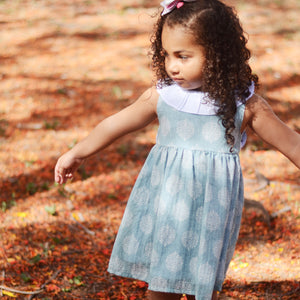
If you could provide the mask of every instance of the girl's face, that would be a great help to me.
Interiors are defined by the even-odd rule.
[[[182,26],[178,25],[171,27],[165,24],[162,33],[162,45],[165,56],[165,68],[169,77],[180,86],[185,89],[192,90],[201,88],[202,72],[205,60],[204,48],[195,42],[193,35]]]

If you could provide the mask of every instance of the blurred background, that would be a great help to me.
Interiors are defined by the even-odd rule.
[[[157,123],[153,123],[143,130],[124,137],[83,164],[73,182],[58,187],[53,181],[53,171],[57,158],[85,136],[99,121],[133,102],[155,80],[150,68],[149,41],[161,0],[0,0],[0,284],[23,291],[44,288],[39,294],[27,296],[38,299],[144,299],[147,286],[141,282],[113,277],[106,272],[110,251],[132,186],[149,150],[155,142]],[[299,236],[300,224],[300,171],[284,157],[248,131],[248,143],[240,154],[245,178],[247,198],[258,201],[266,211],[251,207],[245,210],[239,242],[222,295],[223,299],[299,299],[300,284]],[[266,98],[278,116],[296,131],[300,131],[300,2],[296,0],[231,0],[225,2],[235,7],[249,39],[248,45],[252,53],[251,66],[260,79],[261,87],[258,93]],[[14,297],[26,299],[24,295],[2,289],[3,299]],[[267,184],[261,185],[261,175]]]

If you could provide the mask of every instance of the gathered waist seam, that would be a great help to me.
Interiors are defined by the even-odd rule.
[[[157,142],[154,146],[163,148],[178,149],[192,151],[196,151],[204,153],[219,154],[227,155],[232,156],[239,156],[239,152],[233,151],[235,152],[229,153],[231,152],[220,151],[210,150],[198,148],[188,148],[177,146],[166,145],[158,143]]]

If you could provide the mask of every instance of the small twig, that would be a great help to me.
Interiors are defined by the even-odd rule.
[[[57,275],[61,272],[61,270],[57,270],[56,272],[52,274],[52,275],[45,283],[40,286],[40,290],[43,291],[44,291],[45,286],[49,283],[54,279],[58,276]],[[34,298],[36,294],[32,294],[29,298],[29,300],[33,299]]]
[[[91,235],[95,235],[95,232],[92,231],[87,228],[78,221],[71,215],[71,219],[77,223],[75,224],[78,224],[87,234]]]
[[[54,279],[58,276],[57,275],[62,271],[60,269],[58,270],[41,286],[41,289],[46,288],[44,287]]]
[[[285,206],[285,207],[276,212],[275,212],[271,214],[271,218],[275,218],[284,213],[292,210],[290,206]]]
[[[70,250],[62,252],[63,255],[80,254],[84,253],[83,252],[83,250],[79,250],[73,249],[75,250]]]
[[[27,295],[33,295],[38,294],[44,291],[45,290],[41,289],[36,291],[23,291],[7,287],[3,285],[0,285],[0,290],[4,290],[14,293],[22,294]]]
[[[0,285],[0,290],[2,295],[2,290],[5,290],[9,292],[26,295],[31,295],[29,299],[33,299],[35,295],[39,294],[43,292],[46,285],[54,279],[60,272],[60,270],[57,270],[40,288],[39,290],[33,291],[23,291],[15,289],[2,285]]]
[[[260,185],[255,189],[255,192],[257,192],[264,189],[265,188],[270,184],[270,180],[262,174],[260,172],[256,171],[255,173],[257,181]]]
[[[2,285],[4,285],[5,274],[5,270],[2,270]],[[2,297],[3,296],[2,289],[0,289],[0,296]]]

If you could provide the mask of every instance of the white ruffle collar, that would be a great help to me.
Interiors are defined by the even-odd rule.
[[[209,97],[208,94],[200,91],[192,91],[183,89],[175,83],[174,84],[160,88],[156,88],[161,97],[163,101],[169,105],[177,110],[184,112],[202,115],[216,115],[218,108]],[[254,95],[255,86],[253,82],[249,88],[250,95],[245,99],[247,100]],[[236,100],[237,106],[241,106],[242,102],[238,100]]]

